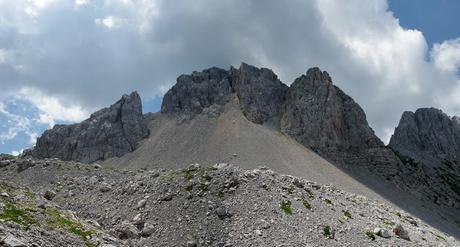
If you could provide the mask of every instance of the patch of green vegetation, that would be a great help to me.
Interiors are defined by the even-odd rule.
[[[200,189],[203,191],[209,191],[209,185],[206,183],[201,183],[200,185]]]
[[[288,200],[283,200],[280,205],[280,208],[288,215],[292,215],[293,213],[291,206],[291,202]]]
[[[216,194],[219,198],[223,198],[225,195],[226,194],[222,191],[220,191]]]
[[[36,197],[36,196],[33,192],[29,190],[25,190],[24,193],[27,197],[31,199],[35,199]]]
[[[34,218],[29,212],[31,210],[23,209],[22,209],[13,204],[9,203],[7,204],[6,204],[4,209],[2,213],[0,213],[0,219],[7,221],[11,221],[21,225],[25,227],[25,228],[29,228],[30,225],[37,224],[37,222]]]
[[[323,236],[325,236],[327,238],[331,239],[333,237],[332,234],[331,227],[328,225],[327,225],[323,227]]]
[[[366,234],[369,239],[373,241],[376,239],[375,234],[371,231],[367,231]]]
[[[211,181],[212,179],[212,177],[207,173],[209,172],[204,171],[201,177],[207,181]]]
[[[330,199],[326,199],[324,200],[326,204],[333,205],[333,203]]]
[[[47,222],[49,227],[52,229],[63,230],[74,234],[78,236],[79,236],[86,241],[89,238],[95,234],[95,232],[91,230],[84,229],[82,225],[79,223],[75,221],[66,218],[62,215],[61,215],[59,211],[55,210],[56,209],[47,208],[46,211],[51,217],[52,219]],[[88,246],[89,242],[87,242]]]
[[[394,226],[395,224],[395,222],[388,220],[384,220],[383,223],[390,226]]]
[[[290,195],[294,193],[295,191],[294,187],[292,186],[290,186],[287,190],[288,194],[290,194]]]
[[[192,180],[194,177],[195,173],[193,171],[187,170],[185,171],[184,172],[184,178],[188,181]]]
[[[170,180],[174,178],[178,175],[178,172],[174,170],[168,172],[164,174],[162,174],[159,178],[162,180]]]
[[[402,217],[401,213],[399,211],[395,211],[394,214],[400,218]]]
[[[306,188],[304,189],[308,194],[311,199],[315,198],[314,197],[314,195],[312,191]]]
[[[308,202],[309,201],[304,198],[303,200],[303,204],[306,209],[311,209],[311,204]]]
[[[192,183],[188,183],[185,187],[185,191],[192,191],[193,189],[194,184]]]
[[[342,210],[343,213],[345,217],[350,218],[348,219],[352,219],[352,217],[351,213],[347,210]]]

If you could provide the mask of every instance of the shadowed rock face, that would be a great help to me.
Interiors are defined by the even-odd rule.
[[[52,129],[45,131],[43,135],[37,139],[36,145],[34,149],[27,152],[26,155],[31,155],[38,158],[59,158],[63,160],[73,160],[88,163],[116,156],[120,156],[136,149],[140,141],[149,135],[149,130],[143,122],[141,100],[137,92],[134,92],[129,95],[124,95],[119,101],[107,108],[102,109],[92,114],[89,119],[77,124],[69,125],[56,125]]]
[[[323,72],[317,68],[312,68],[304,75],[296,79],[289,89],[281,121],[281,130],[285,133],[291,136],[304,145],[312,148],[316,150],[330,151],[343,150],[358,150],[383,147],[383,143],[376,137],[373,131],[368,125],[364,111],[361,108],[354,100],[337,87],[333,85],[330,77],[327,72]]]
[[[404,112],[399,123],[390,141],[389,146],[401,154],[429,166],[437,166],[445,161],[458,162],[460,157],[460,131],[458,117],[451,118],[445,114],[440,110],[433,108],[421,108],[415,112]]]
[[[194,72],[190,75],[182,75],[178,77],[177,82],[165,95],[162,104],[161,113],[177,113],[191,116],[202,112],[204,108],[214,105],[224,105],[229,101],[231,94],[235,93],[238,97],[242,111],[249,120],[258,123],[263,123],[272,118],[277,116],[284,101],[285,94],[288,87],[281,82],[278,78],[271,70],[264,68],[260,69],[243,63],[239,69],[232,68],[228,71],[217,68],[212,68],[199,72]]]

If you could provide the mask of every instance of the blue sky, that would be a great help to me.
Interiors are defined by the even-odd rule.
[[[437,107],[451,115],[460,115],[460,27],[460,0],[381,0],[313,1],[295,0],[287,2],[268,0],[262,5],[258,0],[237,0],[216,2],[212,0],[178,1],[152,0],[115,0],[107,1],[85,0],[28,0],[0,1],[0,84],[2,91],[0,95],[0,152],[15,153],[31,146],[38,135],[55,124],[78,122],[88,117],[91,112],[115,102],[124,94],[137,90],[142,97],[144,112],[154,112],[160,109],[162,95],[174,84],[175,78],[181,74],[216,66],[226,68],[237,66],[242,62],[273,69],[284,83],[289,84],[309,68],[318,66],[331,74],[334,82],[357,101],[365,110],[370,124],[380,138],[387,142],[403,111],[430,106]]]

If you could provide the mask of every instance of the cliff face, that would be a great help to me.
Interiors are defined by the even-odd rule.
[[[241,109],[245,114],[248,119],[256,123],[262,123],[277,116],[284,101],[285,94],[287,90],[287,86],[283,84],[271,70],[264,68],[260,69],[243,63],[239,69],[232,68],[228,71],[217,68],[208,69],[201,72],[194,72],[190,75],[182,75],[177,79],[177,83],[165,94],[161,109],[161,113],[176,113],[191,116],[195,114],[201,113],[203,109],[214,105],[225,105],[229,100],[231,94],[236,94],[239,100]]]
[[[323,72],[317,68],[312,68],[304,75],[296,79],[289,89],[281,121],[281,128],[283,132],[293,137],[305,146],[324,151],[347,150],[356,150],[379,147],[383,147],[383,143],[377,138],[367,122],[365,114],[361,108],[356,102],[337,87],[333,85],[330,77],[327,72]]]
[[[237,96],[240,108],[248,120],[260,124],[268,122],[273,123],[284,133],[292,137],[303,145],[316,151],[324,156],[341,164],[351,166],[373,164],[378,165],[398,162],[396,157],[391,151],[387,150],[368,125],[364,111],[354,100],[337,87],[333,85],[331,76],[317,68],[313,68],[299,78],[289,87],[282,83],[271,70],[264,68],[258,68],[243,63],[239,69],[232,68],[228,71],[215,68],[180,76],[176,84],[165,95],[162,106],[162,113],[170,114],[174,113],[190,117],[201,112],[206,108],[213,106],[222,106],[228,102],[232,94]]]
[[[389,146],[401,154],[429,166],[438,166],[446,161],[455,162],[459,162],[460,156],[460,130],[457,117],[450,118],[440,110],[433,108],[421,108],[415,112],[404,112],[398,126],[395,130],[395,132],[390,141]]]
[[[74,160],[86,163],[90,163],[98,160],[102,160],[110,157],[119,156],[132,151],[136,149],[142,139],[148,136],[149,130],[143,122],[142,108],[140,98],[137,92],[134,92],[129,95],[125,95],[118,101],[109,107],[100,110],[92,114],[89,119],[77,124],[69,125],[56,125],[52,129],[45,131],[43,135],[37,139],[36,147],[26,153],[38,158],[59,158],[62,160]]]
[[[413,185],[418,185],[429,189],[432,193],[426,195],[436,203],[441,204],[445,204],[459,208],[460,206],[460,131],[458,117],[451,118],[438,109],[432,108],[422,108],[412,112],[404,112],[396,129],[390,141],[389,145],[400,157],[404,164],[400,170],[406,173],[406,180],[411,178],[414,182]]]

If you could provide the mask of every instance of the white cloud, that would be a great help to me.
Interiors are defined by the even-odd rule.
[[[39,90],[34,88],[25,87],[20,89],[14,97],[17,99],[24,100],[28,101],[38,109],[39,121],[41,123],[46,124],[51,127],[55,124],[56,121],[74,122],[78,122],[83,120],[89,116],[89,113],[80,106],[76,105],[69,105],[63,104],[62,100],[54,96],[50,96],[45,94]],[[32,133],[29,135],[36,135],[36,133]]]
[[[28,117],[15,114],[8,112],[4,104],[0,102],[0,116],[3,116],[4,120],[5,118],[7,122],[7,128],[1,130],[0,133],[0,144],[4,144],[7,141],[14,139],[20,132],[27,131],[31,126],[31,121]]]
[[[54,3],[58,0],[27,0],[27,4],[24,10],[27,15],[34,17],[38,17],[41,11],[53,3]]]
[[[17,151],[19,150],[15,150],[10,153],[12,155],[17,156],[21,154],[24,150],[25,149],[20,149],[22,150]]]
[[[387,140],[391,130],[397,123],[403,111],[429,106],[439,107],[451,114],[460,114],[460,79],[456,72],[459,65],[459,39],[443,42],[430,49],[421,31],[405,29],[388,9],[387,0],[350,0],[346,1],[318,0],[267,1],[245,0],[222,1],[204,0],[189,1],[139,0],[116,0],[94,1],[84,0],[62,1],[0,1],[0,34],[0,50],[0,78],[4,91],[11,92],[39,107],[39,122],[51,125],[56,121],[79,121],[93,109],[110,104],[124,93],[137,89],[145,99],[161,93],[173,84],[177,75],[214,66],[227,68],[231,65],[237,66],[243,61],[258,66],[271,67],[287,85],[310,67],[316,66],[329,71],[335,83],[354,98],[365,110],[371,125],[383,140]],[[26,7],[32,8],[31,14],[23,13]],[[90,3],[91,7],[77,8]]]
[[[75,4],[77,7],[86,5],[90,4],[90,0],[75,0]]]
[[[443,71],[450,72],[456,72],[460,66],[460,38],[453,40],[448,40],[441,43],[434,44],[433,48],[431,52],[431,56],[437,68]]]
[[[104,26],[107,28],[111,29],[115,29],[120,28],[127,24],[127,20],[126,19],[113,16],[108,16],[104,18],[96,18],[95,20],[95,24]]]

